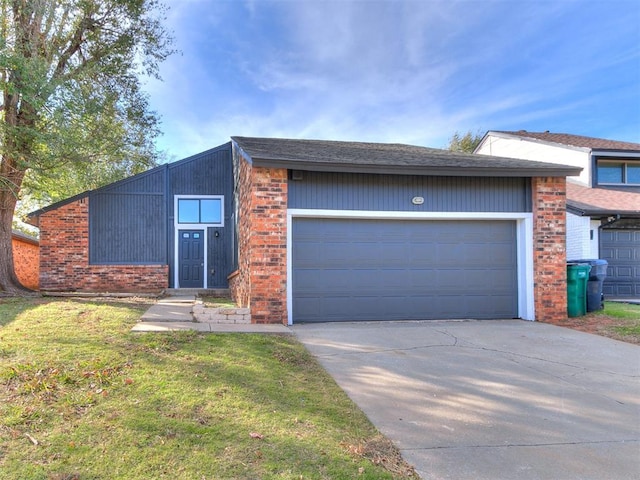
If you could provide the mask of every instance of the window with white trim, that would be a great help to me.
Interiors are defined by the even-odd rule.
[[[195,197],[190,196],[186,197],[177,197],[177,224],[196,224],[219,225],[223,225],[223,208],[222,197]]]

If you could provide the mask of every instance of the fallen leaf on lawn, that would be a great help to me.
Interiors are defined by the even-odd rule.
[[[251,438],[258,439],[263,439],[264,437],[265,436],[261,434],[256,432],[251,432],[250,435]]]

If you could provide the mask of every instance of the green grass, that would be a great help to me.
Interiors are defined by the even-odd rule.
[[[605,302],[605,306],[603,310],[590,314],[599,317],[609,317],[619,320],[617,324],[605,328],[610,332],[612,337],[627,341],[634,343],[640,343],[640,305],[631,304],[616,302]]]
[[[62,480],[67,479],[331,479],[354,478],[371,479],[414,478],[412,470],[402,463],[397,451],[377,431],[297,340],[286,336],[198,334],[190,331],[160,334],[130,334],[130,329],[147,306],[124,302],[0,298],[0,479]]]
[[[614,302],[606,302],[604,312],[607,315],[624,320],[626,324],[612,327],[616,333],[623,337],[640,337],[640,305],[636,305]]]
[[[636,305],[632,304],[617,302],[605,302],[605,308],[599,313],[617,318],[635,320],[640,321],[640,305]]]

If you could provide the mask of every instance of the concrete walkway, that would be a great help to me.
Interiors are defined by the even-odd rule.
[[[215,333],[263,333],[292,334],[291,330],[283,325],[241,324],[196,322],[192,311],[196,301],[196,296],[176,294],[160,299],[145,312],[138,323],[132,328],[132,332],[165,332],[187,330]]]
[[[150,323],[158,322],[167,323],[190,323],[194,322],[194,318],[192,312],[196,299],[195,295],[178,296],[177,295],[159,299],[156,304],[150,307],[141,317],[141,322]]]
[[[382,433],[398,446],[403,456],[425,480],[534,480],[543,479],[566,480],[640,480],[640,347],[602,337],[537,322],[503,320],[499,321],[457,321],[351,323],[294,325],[291,329]]]

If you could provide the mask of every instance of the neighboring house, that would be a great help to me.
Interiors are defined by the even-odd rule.
[[[476,153],[502,156],[577,166],[582,168],[582,173],[567,178],[567,255],[569,260],[602,258],[608,262],[607,278],[603,287],[605,296],[612,298],[640,298],[640,144],[557,133],[519,131],[515,132],[489,131],[476,149]]]
[[[199,288],[228,287],[239,305],[251,307],[252,321],[259,323],[460,318],[518,318],[557,321],[566,317],[565,257],[565,176],[580,174],[578,167],[458,153],[408,145],[234,137],[231,142],[204,153],[77,196],[32,213],[30,220],[41,228],[41,288],[45,290],[77,290],[132,291],[190,287]]]
[[[21,284],[26,287],[33,290],[38,290],[39,286],[39,242],[37,238],[31,236],[15,230],[12,233],[12,244],[14,264],[14,269],[17,277]]]

